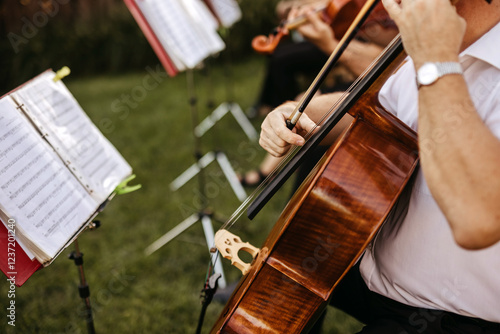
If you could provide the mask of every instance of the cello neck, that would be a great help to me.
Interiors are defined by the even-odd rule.
[[[314,150],[340,120],[354,105],[369,88],[379,89],[386,79],[394,71],[394,67],[398,66],[395,61],[404,51],[401,39],[398,35],[386,49],[380,57],[375,61],[367,72],[351,86],[350,92],[346,98],[339,104],[320,127],[318,131],[305,143],[281,170],[272,177],[267,185],[248,207],[247,212],[248,219],[253,219],[259,212],[303,162],[310,157]]]

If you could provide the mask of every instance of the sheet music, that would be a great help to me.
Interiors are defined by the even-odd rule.
[[[16,220],[16,236],[26,247],[30,247],[39,261],[43,263],[55,256],[58,252],[93,214],[99,205],[86,191],[67,168],[48,143],[44,141],[25,117],[16,107],[11,97],[4,97],[0,102],[0,202],[3,213]],[[38,247],[33,248],[33,243],[37,243]]]
[[[35,256],[31,250],[27,246],[23,240],[27,240],[26,239],[20,240],[16,234],[16,241],[17,243],[22,249],[25,253],[30,259],[31,260],[35,259]],[[7,228],[8,222],[10,218],[3,210],[5,210],[5,209],[0,203],[0,219],[5,227]]]
[[[16,91],[12,95],[18,104],[23,104],[23,109],[29,116],[75,175],[86,188],[89,193],[100,203],[104,202],[120,182],[132,173],[132,169],[112,144],[108,141],[91,121],[65,86],[60,80],[56,82],[52,80],[56,73],[52,72],[45,72]]]
[[[235,0],[208,0],[211,2],[214,9],[221,23],[225,27],[231,27],[235,23],[241,19],[242,15],[240,8],[238,4]]]
[[[204,44],[208,51],[208,54],[214,54],[224,49],[225,46],[222,40],[216,31],[218,27],[218,23],[216,19],[202,0],[183,0],[181,3],[192,21],[191,26],[197,33],[201,37],[200,41]]]
[[[205,5],[198,0],[194,0],[199,4],[194,4],[191,2],[184,3],[178,0],[144,0],[136,2],[140,9],[163,46],[170,56],[176,67],[180,70],[184,70],[187,68],[193,68],[209,56],[224,49],[224,43],[213,27],[213,23],[205,23],[197,21],[202,15],[200,7]],[[195,18],[191,17],[192,13],[198,13]],[[185,8],[190,8],[189,13]]]

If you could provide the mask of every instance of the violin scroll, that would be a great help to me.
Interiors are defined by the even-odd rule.
[[[315,10],[317,14],[323,21],[332,27],[337,38],[341,39],[348,29],[352,21],[360,11],[363,5],[366,0],[330,0],[324,5],[317,7]],[[267,37],[263,35],[257,36],[252,40],[252,46],[255,51],[264,54],[272,54],[280,42],[283,37],[289,35],[289,31],[297,28],[308,21],[306,16],[300,16],[291,20],[285,20]]]
[[[278,45],[283,36],[289,35],[283,32],[283,30],[279,30],[276,32],[271,34],[267,37],[263,35],[256,36],[252,41],[252,48],[257,52],[263,54],[272,54]]]

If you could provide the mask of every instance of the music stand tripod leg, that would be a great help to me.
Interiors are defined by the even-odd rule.
[[[165,245],[197,222],[201,220],[202,225],[209,250],[214,244],[214,232],[210,216],[206,213],[194,213],[168,232],[158,239],[145,249],[145,254],[150,255]],[[211,262],[215,269],[215,272],[222,274],[218,285],[222,288],[226,286],[226,283],[222,266],[221,261],[217,261],[214,257]]]
[[[231,102],[227,103],[229,110],[235,119],[243,130],[247,136],[251,141],[256,141],[258,137],[258,133],[257,132],[244,113],[241,108],[237,103]]]
[[[199,221],[199,214],[195,213],[190,216],[168,232],[158,239],[145,249],[145,255],[150,255],[157,250],[169,242],[188,228],[198,221]]]
[[[216,159],[223,172],[231,187],[237,198],[242,202],[247,198],[247,195],[237,176],[230,163],[226,155],[222,152],[216,152]]]
[[[170,188],[172,191],[176,191],[184,185],[195,176],[204,168],[208,166],[210,163],[214,161],[215,157],[214,152],[208,152],[194,164],[187,169],[170,184]]]
[[[201,220],[206,240],[209,249],[209,253],[212,246],[215,245],[214,238],[214,232],[211,219],[208,215],[204,214],[201,216]],[[218,284],[220,288],[225,288],[227,284],[225,278],[222,266],[221,261],[217,261],[217,257],[212,257],[212,264],[214,268],[215,273],[219,273],[222,275],[219,279]]]
[[[201,171],[201,169],[205,168],[216,159],[230,185],[237,198],[242,202],[246,199],[247,195],[229,161],[226,155],[222,152],[209,152],[196,163],[191,166],[183,173],[170,183],[170,190],[175,191],[184,185]]]
[[[194,130],[194,134],[199,138],[201,137],[216,124],[216,122],[220,120],[229,110],[227,107],[226,103],[223,103],[217,107],[211,114],[212,115],[207,116],[201,123],[196,126]]]

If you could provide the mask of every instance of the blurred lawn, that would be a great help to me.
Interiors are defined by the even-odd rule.
[[[84,259],[85,274],[90,287],[96,333],[195,333],[200,309],[199,294],[204,282],[209,256],[201,224],[196,224],[161,249],[149,256],[144,255],[145,248],[200,208],[198,178],[194,179],[175,192],[170,191],[169,184],[194,162],[191,112],[185,72],[173,78],[166,77],[157,65],[151,65],[139,73],[117,76],[107,76],[73,80],[69,76],[64,82],[95,123],[132,166],[137,177],[133,182],[142,184],[142,190],[115,198],[98,218],[103,225],[97,230],[84,232],[78,240]],[[82,317],[83,303],[77,292],[78,276],[77,267],[67,257],[74,247],[70,246],[53,264],[37,273],[16,291],[16,327],[6,326],[6,333],[88,333]],[[200,121],[211,112],[210,102],[215,106],[229,99],[236,101],[244,110],[250,106],[257,96],[264,69],[264,58],[256,58],[234,63],[229,72],[221,66],[213,65],[206,71],[195,71],[195,79],[198,111]],[[256,142],[250,142],[231,115],[227,114],[219,123],[202,138],[202,154],[214,149],[224,150],[236,171],[244,171],[256,166],[265,154]],[[234,230],[259,248],[286,202],[290,192],[290,186],[285,186],[253,221],[240,220]],[[207,202],[219,217],[229,217],[240,204],[215,161],[205,171]],[[324,332],[333,333],[349,333],[361,328],[358,323],[340,312],[329,309]],[[203,333],[207,333],[224,305],[212,303],[207,312]],[[230,282],[237,281],[241,275],[224,260],[226,279]],[[0,282],[0,305],[7,305],[7,281]],[[221,224],[214,220],[214,229],[219,228]],[[258,129],[260,119],[253,123]]]

